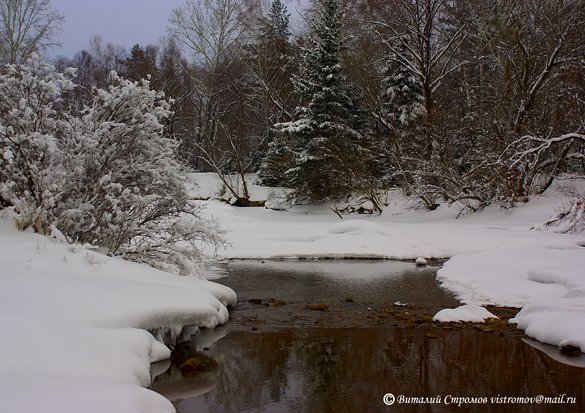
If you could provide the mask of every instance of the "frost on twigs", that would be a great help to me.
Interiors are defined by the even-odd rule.
[[[0,80],[0,199],[2,205],[9,205],[15,208],[18,227],[22,230],[31,228],[40,233],[45,234],[55,217],[51,213],[61,197],[60,189],[65,181],[67,172],[61,163],[64,155],[56,132],[58,128],[57,112],[55,108],[60,102],[60,93],[75,87],[71,79],[75,72],[57,73],[52,65],[40,64],[39,58],[34,58],[25,66],[6,66]]]
[[[282,211],[290,209],[293,206],[294,202],[290,195],[290,191],[288,191],[284,188],[271,188],[268,192],[267,196],[267,200],[264,206],[268,209]]]
[[[200,209],[188,199],[182,169],[175,157],[177,143],[165,134],[163,124],[170,113],[170,107],[161,94],[149,89],[148,81],[132,82],[121,78],[113,71],[108,89],[94,89],[92,101],[82,108],[70,108],[62,94],[75,87],[73,80],[75,72],[68,69],[65,74],[57,73],[54,67],[30,62],[28,66],[8,66],[0,79],[0,196],[3,205],[13,205],[20,230],[32,229],[41,234],[56,234],[61,240],[99,246],[102,251],[154,266],[178,274],[201,276],[199,243],[210,243],[217,247],[225,242],[217,224],[200,218]]]
[[[535,228],[538,230],[551,229],[555,232],[559,232],[565,234],[581,234],[585,233],[585,196],[582,194],[571,188],[565,188],[565,192],[570,196],[570,200],[564,203],[562,206],[558,207],[555,215],[541,225]]]
[[[137,231],[131,242],[121,247],[120,252],[122,256],[133,261],[145,263],[167,272],[182,275],[190,275],[204,278],[205,270],[202,262],[203,258],[200,251],[201,244],[210,244],[218,248],[224,245],[225,241],[223,237],[224,231],[220,230],[216,222],[196,218],[198,211],[193,210],[191,214],[154,225],[150,228],[146,226]]]

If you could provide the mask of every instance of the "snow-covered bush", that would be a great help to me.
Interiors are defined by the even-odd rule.
[[[164,135],[163,120],[170,114],[169,105],[160,93],[150,90],[148,82],[131,82],[111,73],[111,86],[106,90],[94,89],[92,102],[81,111],[69,110],[59,98],[61,91],[74,87],[70,72],[62,76],[50,66],[38,68],[12,66],[6,75],[0,76],[2,152],[2,170],[0,191],[3,203],[14,205],[21,230],[30,227],[44,234],[52,224],[61,231],[70,242],[90,243],[111,255],[120,255],[135,261],[144,262],[164,270],[185,275],[201,275],[198,243],[204,242],[220,246],[224,241],[216,223],[202,220],[197,206],[188,200],[180,166],[175,159],[176,142]]]
[[[62,146],[57,135],[59,121],[56,109],[61,91],[72,88],[73,71],[62,74],[56,72],[52,66],[40,64],[37,60],[32,60],[29,66],[6,66],[6,73],[0,76],[0,159],[0,197],[2,204],[14,206],[17,213],[17,222],[21,230],[32,226],[37,232],[44,233],[55,218],[54,210],[60,199],[61,191],[64,186],[67,174],[62,161],[64,157]]]
[[[569,198],[569,200],[557,208],[556,214],[544,223],[536,228],[538,230],[543,230],[548,229],[553,231],[562,233],[583,234],[585,233],[585,196],[572,187],[566,187],[562,189]]]

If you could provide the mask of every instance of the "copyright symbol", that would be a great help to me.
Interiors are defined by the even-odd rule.
[[[389,406],[395,403],[395,397],[393,394],[389,393],[387,394],[385,394],[383,398],[384,403]]]

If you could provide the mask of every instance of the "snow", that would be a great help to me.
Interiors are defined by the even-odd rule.
[[[445,309],[440,311],[433,317],[433,321],[444,322],[468,322],[481,323],[490,318],[499,318],[491,313],[486,309],[478,305],[468,304],[452,309]]]
[[[529,303],[563,297],[573,288],[585,282],[585,275],[581,269],[585,267],[585,252],[583,248],[565,250],[561,249],[533,248],[512,248],[505,250],[494,250],[473,254],[457,256],[448,261],[438,273],[438,278],[444,286],[455,292],[462,301],[481,304],[494,304],[503,306],[522,307]]]
[[[188,175],[188,180],[192,186],[189,187],[188,194],[192,199],[205,200],[212,198],[218,200],[225,199],[226,191],[224,185],[215,173],[192,173]],[[274,189],[254,184],[257,179],[256,174],[248,174],[246,175],[250,199],[250,201],[265,201],[270,193]]]
[[[0,221],[0,249],[2,268],[0,279],[0,369],[0,411],[7,412],[173,412],[174,408],[165,398],[145,388],[151,383],[150,363],[168,358],[171,350],[145,330],[150,330],[161,340],[171,343],[181,335],[196,332],[195,326],[211,328],[228,320],[227,305],[235,304],[235,293],[230,289],[204,280],[167,274],[149,267],[102,255],[82,246],[58,243],[47,237],[16,230],[13,219],[5,215]]]
[[[87,246],[59,243],[59,233],[54,230],[51,237],[16,230],[13,219],[5,213],[0,222],[0,257],[2,264],[0,279],[0,368],[0,411],[38,412],[173,412],[174,408],[165,398],[145,388],[150,384],[150,363],[168,358],[170,349],[161,342],[172,343],[196,332],[196,326],[211,328],[228,320],[227,305],[234,304],[236,297],[232,290],[205,280],[168,274],[149,267],[103,255]],[[406,208],[398,193],[389,194],[389,205],[381,216],[347,215],[342,220],[328,207],[296,206],[284,212],[262,208],[236,208],[216,199],[217,179],[213,174],[195,174],[201,188],[191,190],[190,195],[207,208],[204,214],[219,219],[231,245],[218,253],[220,258],[334,258],[361,257],[408,260],[421,262],[433,258],[450,258],[438,273],[439,282],[458,296],[465,306],[439,312],[435,320],[480,321],[491,315],[481,305],[490,304],[523,307],[514,320],[529,335],[544,343],[585,348],[585,237],[531,230],[555,214],[555,207],[562,203],[561,195],[553,190],[509,211],[491,208],[454,219],[460,211],[443,205],[433,211]],[[264,200],[272,190],[250,185],[253,200]],[[215,252],[210,248],[203,251],[210,257]]]
[[[427,265],[427,261],[426,259],[422,257],[418,257],[415,261],[415,264],[419,266],[423,266]]]
[[[442,205],[434,211],[406,208],[398,192],[389,194],[389,205],[381,216],[347,215],[341,220],[326,206],[317,207],[297,206],[285,211],[275,211],[262,208],[233,208],[226,204],[211,200],[205,202],[209,214],[219,219],[231,246],[217,253],[223,258],[268,259],[297,258],[372,258],[413,260],[435,258],[450,258],[438,272],[438,280],[465,304],[483,305],[490,304],[523,308],[514,320],[528,334],[545,343],[556,345],[572,344],[585,350],[585,313],[585,237],[577,235],[565,235],[549,231],[537,231],[532,229],[554,216],[557,208],[563,204],[562,194],[554,187],[541,196],[531,198],[529,202],[507,211],[492,207],[477,213],[460,216],[458,208]],[[263,196],[260,190],[255,197]]]
[[[211,200],[202,202],[206,205],[208,214],[219,219],[222,229],[227,230],[227,237],[231,247],[218,251],[219,256],[225,258],[264,259],[291,257],[334,257],[341,258],[360,257],[389,259],[448,258],[464,254],[478,253],[494,250],[509,250],[521,246],[527,249],[566,250],[581,249],[580,244],[585,244],[585,238],[580,236],[557,234],[541,231],[533,231],[529,229],[554,214],[554,207],[560,199],[543,197],[509,212],[491,208],[480,213],[467,215],[454,220],[459,211],[455,208],[442,205],[434,211],[418,210],[408,210],[401,207],[403,200],[398,199],[379,216],[346,215],[342,221],[331,210],[329,206],[298,206],[286,211],[277,211],[260,208],[235,208],[223,203]]]

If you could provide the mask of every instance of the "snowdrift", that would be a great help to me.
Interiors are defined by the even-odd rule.
[[[171,351],[146,330],[150,331],[162,341],[171,344],[201,327],[211,328],[228,320],[227,306],[236,303],[235,293],[228,288],[203,280],[172,275],[141,265],[105,256],[82,246],[57,243],[45,236],[17,231],[12,218],[0,218],[0,249],[2,256],[0,284],[0,369],[3,373],[0,382],[0,411],[7,412],[154,412],[174,412],[174,408],[165,398],[145,388],[150,384],[150,363],[168,358]]]

